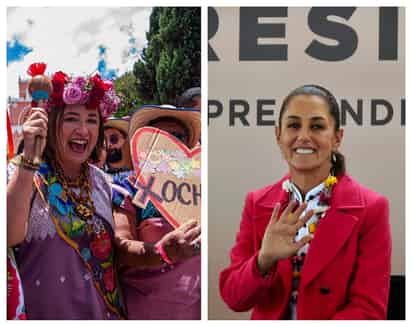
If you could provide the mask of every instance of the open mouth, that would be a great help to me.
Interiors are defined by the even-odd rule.
[[[295,153],[305,155],[309,154],[313,154],[315,151],[314,149],[310,148],[297,148],[293,151],[295,151]]]
[[[85,152],[87,148],[88,142],[87,140],[81,139],[74,139],[68,142],[69,146],[72,151],[80,154]]]

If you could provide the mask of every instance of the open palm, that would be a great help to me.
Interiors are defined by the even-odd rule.
[[[258,258],[258,267],[262,273],[267,273],[279,259],[283,259],[293,255],[302,247],[312,239],[312,235],[308,235],[296,242],[295,237],[298,231],[314,214],[313,210],[309,210],[301,220],[300,217],[303,212],[307,207],[306,203],[301,204],[294,210],[297,204],[296,200],[292,200],[288,205],[279,218],[277,219],[280,207],[279,203],[276,204],[272,214],[272,216],[266,228]]]

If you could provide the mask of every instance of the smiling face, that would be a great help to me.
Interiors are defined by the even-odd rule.
[[[335,131],[335,122],[329,111],[328,105],[322,97],[315,95],[298,95],[291,98],[281,119],[280,126],[276,128],[276,138],[282,152],[291,172],[310,174],[314,173],[328,176],[331,166],[331,156],[333,151],[337,151],[343,135],[343,130]]]
[[[57,153],[60,164],[64,170],[79,167],[84,162],[88,160],[97,143],[99,132],[100,119],[98,114],[97,109],[88,109],[83,105],[67,105],[61,117],[57,132],[58,139],[57,142]]]

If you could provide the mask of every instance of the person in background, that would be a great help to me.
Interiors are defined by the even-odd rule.
[[[230,255],[232,263],[220,273],[220,291],[223,299],[232,310],[239,311],[252,310],[252,319],[285,319],[314,320],[333,319],[337,320],[386,319],[390,280],[391,244],[388,202],[386,198],[362,186],[346,173],[344,156],[338,151],[344,134],[340,126],[339,106],[335,98],[326,88],[315,85],[306,85],[293,90],[285,99],[280,110],[278,124],[275,129],[277,143],[289,168],[289,173],[276,183],[247,194],[239,231]]]
[[[183,92],[183,94],[178,98],[177,105],[177,106],[181,107],[190,108],[201,109],[201,88],[199,87],[193,87]]]
[[[132,164],[128,139],[129,117],[120,118],[112,117],[108,118],[104,125],[104,129],[106,148],[107,153],[106,160],[106,168],[105,170],[107,174],[113,176],[113,175],[132,170]]]
[[[99,155],[96,158],[92,156],[92,157],[89,158],[89,162],[97,167],[102,170],[105,171],[106,167],[106,163],[107,153],[106,146],[105,142],[104,142],[101,150]]]
[[[136,206],[131,202],[137,191],[135,186],[136,177],[134,172],[113,182],[114,219],[117,227],[116,235],[121,243],[119,259],[120,268],[119,272],[121,285],[129,315],[129,319],[165,319],[169,320],[200,319],[200,227],[190,221],[181,227],[186,233],[191,245],[178,253],[162,248],[169,243],[169,235],[173,232],[173,228],[153,204],[150,200],[145,209]],[[182,142],[189,148],[193,148],[198,142],[200,135],[200,110],[177,108],[170,106],[144,106],[133,113],[131,117],[129,131],[129,141],[139,128],[147,126],[155,127],[167,132]],[[157,266],[148,267],[147,263],[151,262],[150,255],[154,252],[162,253],[162,260],[157,262]],[[141,258],[143,264],[138,268],[131,267],[127,257]]]

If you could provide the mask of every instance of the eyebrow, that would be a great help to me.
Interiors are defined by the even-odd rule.
[[[315,117],[311,117],[310,120],[326,120],[325,117],[321,116],[313,116]],[[287,116],[286,119],[295,119],[300,120],[301,118],[302,117],[291,115],[289,116]]]
[[[80,114],[76,112],[66,112],[65,111],[64,116],[76,116],[76,117],[80,116]]]
[[[79,117],[80,115],[79,113],[75,112],[66,112],[65,111],[64,116],[74,116]],[[93,112],[87,114],[89,115],[87,116],[92,117],[97,117],[97,114]]]

